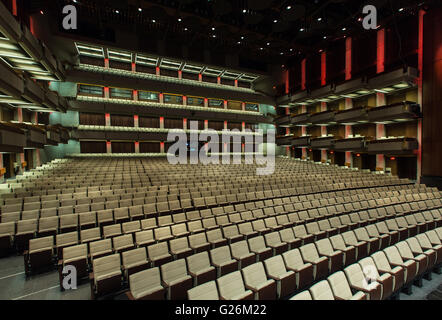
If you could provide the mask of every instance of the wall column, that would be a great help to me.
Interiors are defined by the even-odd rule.
[[[376,171],[385,171],[385,156],[382,154],[377,154],[376,157]],[[376,139],[384,138],[385,136],[385,125],[383,124],[376,124]],[[385,105],[385,94],[377,92],[376,97],[376,106],[380,106]]]
[[[350,168],[353,167],[353,159],[352,152],[348,151],[346,151],[345,154],[345,165]],[[351,125],[346,125],[345,128],[345,138],[347,138],[353,134],[352,127]],[[346,98],[345,101],[345,110],[353,108],[353,100],[350,98]]]

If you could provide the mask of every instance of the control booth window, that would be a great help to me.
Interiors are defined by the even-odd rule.
[[[132,97],[133,91],[129,89],[111,88],[110,89],[110,94],[111,98],[126,99],[132,99]]]
[[[159,94],[154,92],[140,91],[138,93],[138,98],[139,100],[148,101],[154,101],[158,102],[159,100]]]
[[[81,95],[94,96],[98,96],[103,97],[103,87],[97,86],[88,85],[80,84],[78,87],[78,93]]]
[[[183,98],[182,96],[174,95],[165,94],[164,97],[164,103],[169,104],[177,104],[182,105],[183,103]]]
[[[208,104],[209,102],[209,107],[216,108],[224,108],[224,102],[223,100],[213,99],[209,99]]]
[[[204,107],[204,100],[203,98],[195,97],[188,97],[187,100],[187,105],[199,106]]]
[[[259,107],[258,104],[250,103],[246,103],[245,107],[246,111],[253,111],[257,112],[259,111]]]

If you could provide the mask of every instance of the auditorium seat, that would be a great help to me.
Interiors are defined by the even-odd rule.
[[[121,289],[122,283],[122,273],[120,267],[120,254],[114,254],[95,259],[93,261],[93,273],[90,274],[91,286],[93,297],[96,298],[115,292]]]
[[[335,300],[367,300],[367,296],[364,292],[360,291],[353,293],[348,282],[345,273],[340,271],[328,276],[327,280],[332,290]]]
[[[293,230],[295,237],[302,240],[302,244],[305,245],[314,242],[314,240],[315,236],[311,234],[308,233],[304,225],[298,225],[294,227],[293,226]]]
[[[296,287],[298,290],[302,290],[311,284],[314,280],[316,276],[315,272],[316,270],[311,263],[305,263],[303,260],[299,249],[293,249],[289,251],[282,254],[285,265],[287,269],[296,273]]]
[[[246,289],[253,291],[255,300],[275,300],[277,296],[277,288],[275,280],[271,279],[269,280],[264,269],[262,262],[257,262],[241,269]]]
[[[80,230],[89,229],[87,228],[92,228],[96,227],[97,222],[96,213],[94,212],[84,212],[78,214],[79,216],[79,224]]]
[[[416,263],[412,260],[408,260],[408,259],[404,261],[400,254],[398,250],[395,246],[391,246],[383,250],[388,260],[389,264],[393,267],[401,267],[404,272],[404,285],[407,286],[411,285],[414,280],[416,276],[418,271],[418,267]]]
[[[420,277],[424,275],[428,270],[429,264],[428,266],[429,261],[427,256],[423,254],[413,254],[413,253],[408,244],[407,241],[401,241],[395,245],[402,259],[406,261],[413,261],[416,263],[416,267],[417,271],[415,276]]]
[[[25,250],[24,254],[25,266],[25,271],[27,275],[29,275],[43,268],[47,268],[53,265],[53,256],[54,240],[54,236],[47,236],[49,237],[38,238],[29,240],[29,250]]]
[[[309,290],[314,301],[315,300],[335,300],[333,292],[328,281],[326,280],[322,280],[311,287]]]
[[[370,255],[379,250],[380,250],[381,242],[382,241],[378,238],[370,236],[367,231],[365,227],[361,227],[354,230],[354,234],[357,240],[368,243],[368,255]]]
[[[93,228],[91,229],[81,230],[80,233],[80,237],[81,243],[85,243],[86,244],[89,242],[96,241],[101,239],[101,235],[100,230],[99,228]]]
[[[237,242],[230,245],[231,252],[234,259],[238,261],[239,265],[239,269],[241,269],[250,265],[256,262],[257,258],[255,254],[250,252],[249,247],[246,240],[242,240],[242,241]]]
[[[263,220],[262,219],[258,219],[253,221],[252,222],[253,230],[259,233],[261,236],[266,234],[267,233],[271,232],[271,229],[265,226],[265,224]]]
[[[298,301],[302,301],[313,300],[311,295],[309,291],[307,290],[305,291],[303,291],[297,294],[291,298],[289,299],[291,300]]]
[[[369,243],[365,241],[359,241],[356,237],[354,231],[348,231],[337,237],[342,236],[343,240],[347,246],[352,246],[356,248],[357,256],[357,260],[359,260],[367,256],[369,251]]]
[[[15,234],[15,222],[9,222],[5,223],[0,223],[0,257],[7,255],[12,249],[14,236]]]
[[[78,232],[68,232],[70,233],[58,234],[56,236],[56,249],[59,260],[63,258],[62,253],[63,255],[63,248],[74,245],[77,245],[79,242]]]
[[[127,222],[130,220],[128,208],[126,207],[123,208],[121,207],[114,209],[114,218],[116,223],[122,223]]]
[[[342,269],[344,265],[345,256],[343,252],[342,251],[338,251],[334,249],[329,239],[327,238],[320,240],[315,242],[315,244],[319,254],[328,258],[329,263],[329,267],[330,273],[333,273],[337,271]]]
[[[326,237],[330,237],[337,234],[340,231],[336,228],[333,228],[330,224],[329,220],[327,219],[323,219],[319,221],[318,222],[319,230],[325,232],[326,232]]]
[[[410,250],[417,260],[417,256],[424,255],[427,259],[427,268],[430,272],[428,274],[429,277],[431,277],[431,271],[435,266],[437,263],[437,253],[435,250],[431,249],[426,249],[424,250],[420,244],[417,237],[413,237],[406,240],[407,245],[408,245]],[[426,242],[427,246],[429,243],[428,238],[427,238],[426,234],[421,234],[422,238],[426,239],[428,242]]]
[[[141,225],[139,220],[134,221],[126,222],[122,224],[122,228],[123,234],[131,234],[141,231]]]
[[[155,243],[155,241],[153,231],[151,228],[150,230],[146,230],[140,231],[135,233],[135,243],[137,247],[145,247]]]
[[[156,218],[147,218],[149,219],[145,219],[141,220],[141,227],[143,230],[147,230],[156,228],[158,227],[157,223]]]
[[[244,236],[239,233],[238,226],[235,224],[228,226],[222,228],[223,234],[225,239],[227,239],[228,243],[231,244],[240,241],[244,239]]]
[[[233,259],[232,259],[230,250],[229,246],[225,246],[209,250],[210,255],[211,263],[217,270],[217,277],[219,277],[234,271],[238,270],[238,261]]]
[[[111,239],[103,239],[105,240],[94,241],[89,243],[89,250],[90,258],[92,261],[99,258],[110,254],[114,252],[113,251],[112,243]]]
[[[258,235],[260,233],[257,231],[253,230],[253,227],[251,222],[245,222],[238,225],[239,233],[244,236],[246,240],[253,237]]]
[[[211,246],[209,242],[207,241],[206,234],[201,232],[202,233],[193,234],[188,237],[190,246],[194,253],[198,253],[204,251],[209,250]]]
[[[187,272],[187,268],[185,259],[181,259],[174,261],[161,265],[160,270],[161,270],[162,282],[163,286],[167,289],[167,300],[184,300],[187,296],[187,291],[192,288],[192,278]]]
[[[369,236],[373,238],[378,238],[380,241],[380,245],[379,250],[383,250],[384,249],[390,245],[391,238],[389,234],[381,234],[377,228],[376,225],[372,224],[370,224],[365,227],[365,228]]]
[[[374,274],[372,279],[370,277],[370,282],[366,280],[368,276],[372,276],[371,274],[369,275],[365,274],[360,264],[356,263],[345,268],[344,271],[350,284],[350,287],[354,290],[360,291],[364,292],[367,296],[368,300],[382,300],[382,285],[375,280]]]
[[[187,237],[180,237],[182,238],[173,239],[169,241],[170,248],[170,252],[174,257],[175,260],[180,259],[186,258],[188,256],[192,254],[192,250],[189,246],[188,240]]]
[[[230,273],[221,277],[216,280],[219,288],[219,293],[221,300],[253,300],[254,295],[251,290],[246,290],[244,286],[243,279],[240,271],[237,271]]]
[[[280,236],[279,232],[275,231],[264,235],[265,242],[267,247],[271,248],[273,256],[280,254],[288,250],[288,243],[282,242]]]
[[[392,231],[394,232],[398,232],[399,234],[399,238],[398,242],[401,241],[405,240],[409,235],[409,228],[403,227],[399,227],[395,219],[389,219],[385,221],[385,224],[390,232]]]
[[[207,239],[210,244],[212,249],[220,247],[228,244],[228,241],[225,237],[224,239],[223,233],[222,233],[220,228],[217,228],[206,232]]]
[[[250,251],[256,255],[258,260],[256,261],[263,261],[272,256],[272,249],[266,246],[263,236],[259,236],[248,239],[247,241],[249,245]]]
[[[210,264],[209,255],[207,251],[205,251],[200,253],[194,254],[186,258],[188,267],[189,274],[193,277],[194,281],[194,287],[199,285],[216,279],[217,276],[215,267]]]
[[[88,248],[86,244],[79,244],[81,245],[76,245],[64,248],[63,251],[63,258],[58,261],[59,274],[60,280],[60,287],[63,288],[62,281],[63,283],[63,277],[62,272],[65,266],[71,266],[75,267],[77,278],[77,282],[88,275]]]
[[[161,284],[160,269],[157,267],[149,269],[130,275],[129,280],[129,286],[130,288],[127,294],[130,300],[165,300],[165,288]]]
[[[381,271],[377,266],[373,258],[374,257],[368,257],[363,259],[358,262],[362,269],[366,277],[381,284],[382,286],[382,299],[384,300],[390,298],[395,292],[395,291],[399,289],[399,285],[396,289],[396,277],[391,273]]]
[[[160,266],[165,263],[172,261],[173,259],[172,255],[169,252],[168,246],[167,242],[159,242],[161,243],[154,244],[147,247],[148,257],[151,263],[152,268],[153,267]]]
[[[431,231],[427,231],[424,235],[417,235],[416,238],[418,241],[423,250],[435,250],[437,255],[437,260],[436,264],[439,265],[442,263],[442,242],[440,238],[437,234],[435,230],[429,230]]]
[[[188,300],[219,300],[219,296],[217,286],[215,281],[209,281],[209,282],[202,284],[191,289],[187,291],[187,294]]]
[[[314,272],[316,280],[325,278],[330,271],[331,266],[328,258],[324,256],[320,257],[314,243],[310,243],[299,248],[302,257],[304,262],[307,262],[312,264],[315,270]]]
[[[264,261],[265,270],[269,278],[275,280],[277,285],[276,289],[278,300],[286,297],[293,293],[296,289],[297,283],[297,277],[294,271],[288,270],[285,265],[283,259],[281,255],[277,255]]]
[[[31,220],[21,220],[17,222],[17,231],[15,235],[15,243],[16,249],[18,252],[22,252],[29,249],[29,240],[30,240],[34,238],[37,231],[37,219],[33,219]]]
[[[174,238],[174,236],[172,235],[170,226],[167,226],[163,227],[159,227],[154,229],[154,232],[155,240],[160,242],[161,241],[167,241]]]
[[[55,216],[55,217],[40,218],[38,225],[38,231],[37,233],[38,237],[53,236],[54,236],[58,233],[59,219],[59,218]]]
[[[145,248],[138,248],[130,250],[121,253],[122,259],[122,268],[125,278],[129,279],[130,275],[139,272],[148,268],[149,264],[147,257],[146,250]]]

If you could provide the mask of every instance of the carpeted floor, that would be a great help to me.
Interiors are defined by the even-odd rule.
[[[438,286],[436,290],[433,291],[429,294],[426,297],[427,300],[442,300],[442,284]]]

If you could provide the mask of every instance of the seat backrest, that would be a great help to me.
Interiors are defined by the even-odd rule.
[[[297,248],[283,253],[282,256],[286,266],[291,269],[296,270],[297,270],[305,264],[299,249]]]
[[[292,297],[290,300],[298,300],[303,301],[308,300],[312,300],[312,297],[309,291],[307,290],[305,290]]]
[[[221,296],[225,298],[233,297],[244,293],[245,289],[242,276],[240,271],[236,271],[231,273],[230,273],[221,277],[217,279],[217,282],[220,293]]]
[[[265,244],[263,236],[258,236],[247,240],[249,245],[250,250],[253,252],[257,252],[263,249],[267,248]]]
[[[358,262],[361,267],[364,274],[371,277],[376,279],[380,276],[375,262],[372,257],[366,257]]]
[[[219,300],[219,298],[217,286],[215,281],[210,281],[208,282],[198,286],[191,289],[187,292],[189,301],[190,300]]]
[[[142,293],[161,286],[160,268],[155,267],[130,275],[129,280],[130,290],[133,295],[137,298],[137,293]]]
[[[89,247],[90,253],[91,255],[96,254],[102,252],[107,252],[112,251],[112,243],[111,239],[103,239],[105,240],[94,241],[89,243]]]
[[[244,281],[246,285],[251,286],[257,288],[268,280],[267,277],[264,267],[263,263],[262,262],[258,262],[241,269]]]
[[[141,247],[142,248],[137,248],[132,250],[126,251],[122,253],[122,258],[123,264],[124,266],[128,266],[135,263],[143,262],[147,262],[147,254],[145,248]]]
[[[187,275],[187,268],[185,259],[178,259],[180,260],[173,261],[162,265],[160,268],[163,281],[168,282],[168,283],[181,278]]]
[[[191,247],[194,247],[207,243],[206,234],[201,232],[201,233],[196,234],[192,235],[189,236],[189,242]]]
[[[315,242],[315,244],[319,253],[322,255],[328,255],[332,254],[335,250],[334,250],[330,241],[328,238],[324,238]]]
[[[81,241],[89,240],[92,239],[99,238],[101,237],[100,228],[90,228],[92,229],[81,230],[80,237],[81,235]]]
[[[246,240],[244,240],[230,244],[230,248],[232,252],[232,256],[235,258],[240,258],[242,257],[250,254],[250,251]]]
[[[277,277],[287,272],[283,259],[282,255],[278,255],[273,257],[272,257],[264,261],[265,270],[266,270],[268,275],[273,277]]]
[[[66,261],[81,258],[87,259],[88,250],[86,244],[82,244],[73,246],[63,248],[63,260]]]
[[[279,232],[272,232],[264,235],[266,243],[269,245],[276,245],[281,244],[281,240]]]
[[[102,275],[104,275],[110,272],[120,271],[120,255],[118,254],[114,254],[106,256],[96,259],[93,260],[93,267],[95,279]]]
[[[312,243],[299,247],[300,251],[303,258],[305,260],[313,261],[319,258],[319,256],[315,246],[313,243]]]
[[[15,222],[7,222],[5,223],[0,223],[0,235],[7,235],[11,236],[15,234]]]
[[[403,262],[403,260],[397,248],[398,247],[392,246],[391,247],[387,247],[384,251],[386,255],[389,262],[391,263],[398,264],[402,264]]]
[[[376,266],[378,269],[386,271],[390,271],[391,270],[391,266],[384,251],[378,251],[371,256],[376,265]]]
[[[32,239],[29,240],[29,251],[30,253],[43,249],[48,249],[52,250],[54,245],[54,236],[49,236],[47,237]]]
[[[168,246],[167,242],[161,242],[156,244],[148,246],[147,249],[148,253],[148,257],[151,259],[164,255],[169,254],[168,251]]]
[[[419,235],[416,237],[422,246],[427,247],[431,247],[431,243],[441,245],[442,243],[442,242],[440,238],[435,230],[429,230],[431,231],[427,231],[424,235]],[[0,233],[1,235],[1,230]]]
[[[210,250],[210,254],[211,260],[213,264],[219,265],[225,262],[232,260],[230,251],[229,246],[223,246]]]
[[[192,255],[186,258],[188,266],[190,272],[196,273],[197,271],[204,270],[210,267],[209,253],[206,251],[200,253]]]
[[[335,300],[334,297],[333,292],[330,286],[328,281],[324,280],[323,280],[312,286],[309,290],[312,296],[313,300]]]
[[[414,256],[407,242],[405,241],[401,241],[395,245],[399,252],[402,258],[407,259],[413,259],[414,257]]]
[[[73,243],[77,244],[78,242],[78,232],[68,232],[70,233],[65,233],[56,235],[56,246],[58,247]]]
[[[169,241],[171,252],[175,252],[181,250],[183,250],[189,248],[188,239],[185,237],[180,237],[182,238],[173,239]]]
[[[350,287],[344,272],[340,271],[335,273],[328,277],[327,281],[328,281],[333,292],[334,296],[344,299],[348,300],[352,298],[353,295]]]

